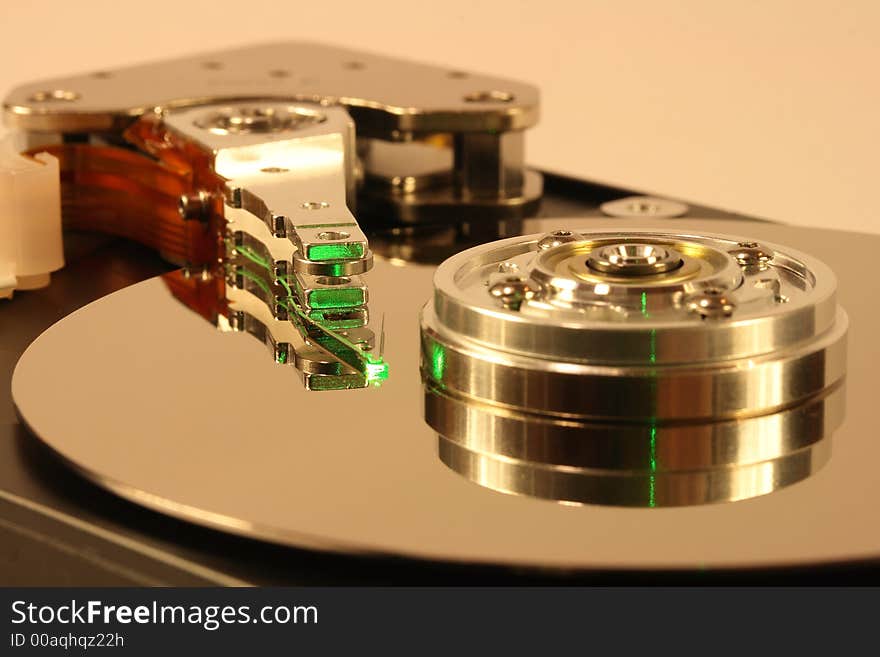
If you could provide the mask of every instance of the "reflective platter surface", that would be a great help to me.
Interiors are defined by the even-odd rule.
[[[880,557],[880,500],[875,493],[880,450],[873,414],[880,317],[870,295],[876,286],[864,273],[880,247],[880,236],[748,222],[683,220],[645,221],[577,219],[527,221],[526,234],[557,229],[657,229],[708,234],[719,233],[779,243],[819,257],[837,274],[840,303],[850,317],[846,419],[833,438],[830,462],[804,481],[764,496],[732,503],[662,509],[576,506],[494,492],[464,479],[439,462],[437,436],[424,422],[419,363],[419,312],[431,296],[433,266],[378,259],[366,279],[370,289],[370,312],[385,319],[385,355],[392,372],[380,388],[307,393],[291,367],[276,365],[259,342],[246,334],[223,333],[176,301],[160,278],[145,281],[92,303],[52,326],[27,349],[16,369],[11,388],[17,408],[32,432],[86,477],[132,501],[196,523],[283,544],[346,553],[380,553],[436,560],[577,569],[724,568],[794,565]]]

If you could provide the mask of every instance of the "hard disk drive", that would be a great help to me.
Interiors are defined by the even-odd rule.
[[[880,245],[878,236],[789,226],[532,170],[523,155],[528,130],[538,121],[538,90],[528,84],[310,44],[274,44],[29,85],[9,92],[3,110],[14,135],[0,170],[6,267],[0,313],[5,375],[10,383],[0,462],[0,528],[6,537],[2,570],[10,581],[189,583],[819,580],[876,576],[880,545],[874,466],[879,459],[871,396],[880,317],[871,303],[869,267]]]

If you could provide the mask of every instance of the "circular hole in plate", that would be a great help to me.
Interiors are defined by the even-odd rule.
[[[343,240],[349,238],[350,234],[344,231],[324,231],[318,234],[318,239],[326,241],[334,241]]]
[[[35,92],[29,96],[29,101],[37,103],[50,102],[71,102],[80,98],[80,94],[74,91],[59,89]]]
[[[470,93],[463,97],[466,102],[481,103],[508,103],[513,101],[514,97],[512,93],[496,90],[492,90],[488,91],[481,91]]]

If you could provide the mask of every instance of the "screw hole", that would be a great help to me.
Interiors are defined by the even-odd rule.
[[[508,103],[513,101],[514,97],[512,93],[495,90],[491,90],[489,91],[480,91],[471,93],[464,96],[465,102],[482,103]]]
[[[30,102],[38,103],[59,101],[62,102],[71,102],[80,98],[80,94],[73,91],[58,89],[55,90],[43,91],[33,93],[29,98]]]
[[[288,172],[289,169],[281,167],[265,167],[259,170],[265,173],[279,173]]]
[[[113,73],[106,71],[98,71],[91,74],[91,77],[98,79],[108,79],[113,77]]]
[[[459,79],[465,79],[469,77],[468,73],[461,71],[451,71],[447,73],[448,78]]]
[[[202,63],[202,68],[209,70],[219,70],[224,68],[223,63],[218,61],[207,61]]]
[[[366,66],[363,62],[357,61],[344,62],[343,67],[349,70],[362,70],[366,68]]]
[[[291,76],[290,72],[286,70],[281,69],[269,70],[269,76],[276,78],[286,78]]]
[[[337,241],[346,239],[350,237],[349,233],[342,231],[324,231],[318,234],[318,239],[326,241]]]

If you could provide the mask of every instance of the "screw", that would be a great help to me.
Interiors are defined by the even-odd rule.
[[[740,242],[735,249],[727,252],[734,257],[739,265],[743,267],[757,267],[764,270],[773,256],[771,251],[762,247],[756,242]]]
[[[489,294],[493,297],[499,299],[504,307],[509,310],[519,310],[523,301],[531,299],[535,296],[535,290],[529,282],[522,278],[511,276],[495,283],[489,287]]]
[[[547,234],[540,239],[537,244],[538,250],[546,250],[560,245],[566,243],[581,241],[583,237],[567,230],[556,230]]]
[[[731,316],[735,306],[733,302],[727,298],[724,290],[717,288],[707,288],[691,296],[688,301],[688,310],[701,316],[702,319],[718,319]]]
[[[181,196],[178,203],[178,211],[181,217],[185,220],[207,221],[210,217],[211,213],[211,202],[212,198],[211,194],[204,190],[200,190],[194,194]]]

